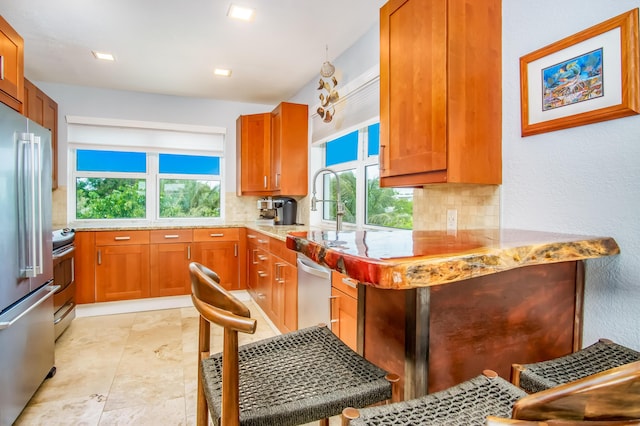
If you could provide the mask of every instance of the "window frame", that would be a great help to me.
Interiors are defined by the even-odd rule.
[[[332,170],[338,173],[354,169],[356,178],[356,222],[352,223],[343,221],[343,229],[375,229],[379,230],[400,229],[378,225],[366,224],[367,193],[367,183],[366,168],[372,166],[379,166],[379,154],[368,156],[368,140],[369,126],[379,123],[379,117],[375,117],[343,132],[337,133],[326,138],[322,143],[322,150],[321,167],[326,167],[326,143],[358,130],[358,143],[357,156],[356,160],[349,161],[328,166]],[[322,226],[327,228],[335,226],[337,220],[326,219],[324,214],[325,210],[325,205],[333,206],[333,203],[323,203],[322,209],[318,206],[320,212],[319,219]],[[324,177],[326,173],[322,173],[318,178],[320,186],[317,192],[323,196],[325,192]]]
[[[68,147],[68,184],[67,202],[68,222],[70,226],[89,227],[93,226],[106,228],[128,226],[189,226],[212,225],[223,223],[225,219],[225,183],[224,179],[225,161],[224,152],[219,151],[185,150],[177,150],[165,148],[158,149],[111,145],[94,145],[80,144],[69,142]],[[76,179],[80,177],[121,178],[144,179],[146,183],[146,218],[99,219],[78,219],[76,207]],[[160,218],[160,197],[159,191],[161,178],[172,179],[207,180],[218,181],[220,186],[220,217],[185,218]],[[146,173],[116,172],[93,172],[77,171],[77,153],[79,149],[112,151],[141,152],[146,152]],[[160,154],[196,155],[219,157],[220,168],[218,175],[185,174],[160,174],[159,169],[159,160]]]

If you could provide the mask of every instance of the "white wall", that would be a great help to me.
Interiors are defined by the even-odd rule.
[[[275,106],[203,99],[169,96],[77,86],[40,82],[33,82],[58,103],[59,137],[58,157],[59,177],[59,185],[67,186],[67,129],[65,116],[69,115],[173,123],[222,127],[226,128],[225,149],[225,179],[226,193],[235,191],[236,126],[235,121],[239,115],[266,112],[270,112]]]
[[[587,346],[602,336],[640,350],[640,317],[636,310],[640,303],[640,167],[640,115],[522,138],[520,131],[519,57],[640,5],[638,0],[597,1],[567,0],[560,2],[549,0],[526,1],[516,0],[503,0],[503,157],[502,226],[509,228],[521,228],[614,237],[621,249],[621,254],[614,257],[586,261],[587,275],[583,342]]]

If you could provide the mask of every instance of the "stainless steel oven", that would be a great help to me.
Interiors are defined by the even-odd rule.
[[[60,286],[53,296],[54,310],[54,323],[55,339],[57,339],[66,329],[75,317],[75,287],[74,266],[75,248],[74,243],[75,233],[72,229],[65,228],[65,229],[53,231],[53,261],[54,285]]]

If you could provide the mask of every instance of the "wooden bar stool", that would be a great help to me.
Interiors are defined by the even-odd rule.
[[[192,301],[200,314],[197,423],[202,426],[208,425],[208,410],[216,425],[228,426],[245,425],[268,425],[279,426],[296,425],[320,419],[322,425],[328,425],[328,418],[338,414],[347,406],[361,407],[389,400],[397,392],[398,376],[390,374],[372,364],[353,351],[324,326],[312,327],[262,340],[238,347],[238,332],[255,333],[256,320],[250,318],[250,309],[219,285],[219,279],[214,272],[200,264],[193,262],[189,267],[192,284]],[[209,355],[210,322],[224,327],[223,353]]]
[[[542,362],[527,364],[512,364],[511,382],[515,385],[520,387],[529,393],[538,392],[559,385],[580,379],[584,377],[598,373],[602,371],[640,360],[640,353],[631,349],[615,343],[608,339],[602,339],[590,346],[569,355]]]

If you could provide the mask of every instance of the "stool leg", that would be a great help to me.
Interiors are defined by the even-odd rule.
[[[328,418],[324,418],[324,419],[319,420],[319,426],[329,426],[329,420]]]
[[[341,421],[341,426],[349,426],[350,420],[359,418],[359,410],[355,408],[349,407],[345,408],[342,412]]]
[[[400,379],[399,375],[391,373],[388,373],[385,377],[386,380],[391,383],[392,389],[392,394],[390,402],[398,402],[401,400],[400,393]]]
[[[208,358],[210,354],[210,323],[200,315],[199,320],[199,349],[198,353],[197,398],[197,406],[196,421],[198,426],[208,426],[208,408],[203,386],[202,379],[201,363],[203,359]]]

